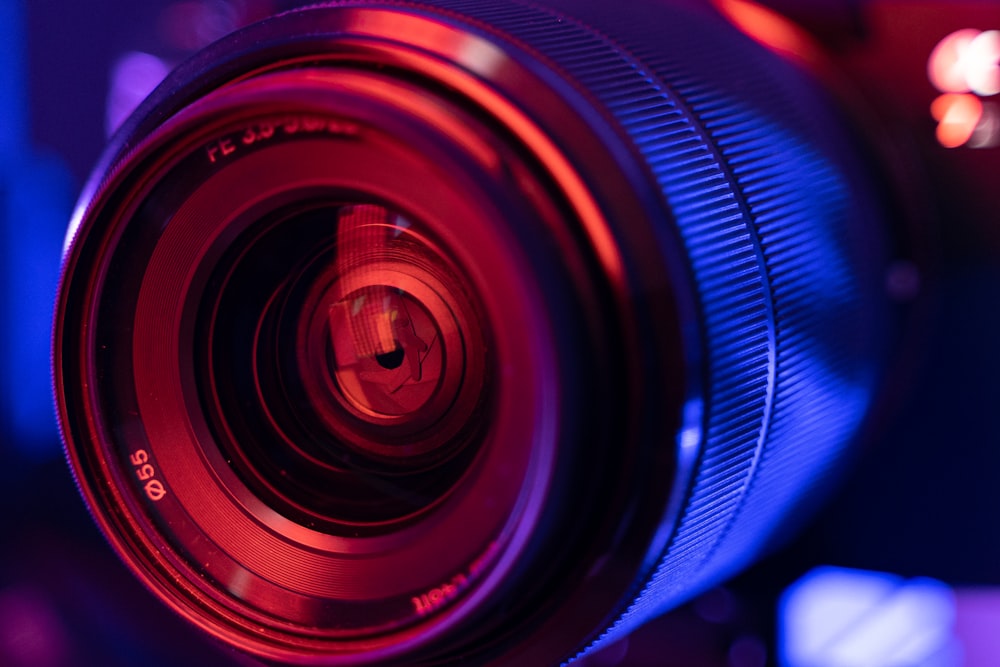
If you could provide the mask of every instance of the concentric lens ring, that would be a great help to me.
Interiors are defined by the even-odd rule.
[[[195,332],[199,389],[216,441],[257,492],[318,520],[379,523],[408,518],[440,502],[461,479],[490,435],[482,426],[491,422],[495,389],[481,313],[467,297],[469,278],[462,278],[441,245],[431,241],[429,228],[421,221],[373,204],[334,204],[319,200],[296,202],[291,209],[272,212],[233,239],[215,267],[202,300]]]

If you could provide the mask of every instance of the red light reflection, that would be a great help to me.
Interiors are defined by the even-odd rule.
[[[811,38],[804,30],[780,14],[749,0],[714,0],[717,9],[739,29],[753,39],[781,55],[791,56],[809,63],[815,63],[821,60],[819,52]]]

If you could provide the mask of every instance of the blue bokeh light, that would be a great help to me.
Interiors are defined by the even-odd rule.
[[[789,588],[781,599],[779,614],[779,649],[782,667],[958,667],[962,664],[960,647],[954,633],[956,614],[955,596],[951,588],[941,582],[927,578],[906,579],[891,574],[831,567],[821,567],[811,571]]]
[[[0,48],[0,168],[0,356],[0,446],[31,458],[52,456],[58,452],[58,440],[51,400],[49,362],[49,346],[52,308],[57,284],[62,240],[71,205],[72,179],[61,160],[53,156],[40,154],[31,145],[25,67],[24,12],[20,1],[0,2],[0,31],[5,37]]]

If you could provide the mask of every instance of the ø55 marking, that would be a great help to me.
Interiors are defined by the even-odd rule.
[[[153,465],[149,462],[149,456],[146,450],[140,449],[133,453],[130,457],[130,461],[134,467],[136,476],[140,482],[144,483],[143,488],[148,498],[155,502],[160,500],[167,495],[166,487],[156,476],[156,470]]]

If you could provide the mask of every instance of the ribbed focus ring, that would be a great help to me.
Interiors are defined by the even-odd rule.
[[[562,69],[584,89],[604,104],[626,131],[652,171],[673,212],[691,262],[703,318],[703,338],[709,362],[707,385],[714,393],[708,398],[699,476],[694,480],[687,511],[674,539],[669,559],[678,582],[694,576],[709,549],[722,537],[737,512],[756,459],[768,411],[774,343],[769,291],[761,252],[746,210],[703,128],[657,76],[608,39],[578,23],[550,11],[509,2],[484,3],[464,1],[440,2],[441,6],[470,15],[519,40]]]
[[[813,112],[778,74],[750,42],[733,32],[729,41],[719,36],[721,20],[702,11],[674,14],[657,21],[653,13],[629,16],[626,7],[584,2],[587,22],[600,19],[603,33],[551,9],[511,1],[444,0],[435,4],[485,23],[479,28],[516,43],[565,75],[602,107],[624,133],[662,192],[687,253],[701,311],[700,332],[707,355],[705,413],[699,459],[673,540],[642,593],[604,639],[613,639],[660,610],[669,607],[738,566],[772,534],[783,513],[838,456],[859,423],[869,396],[863,365],[855,362],[854,336],[835,333],[848,321],[860,321],[863,310],[851,268],[849,231],[861,216],[852,207],[849,189],[839,167],[801,136],[826,130],[808,116]],[[575,12],[572,2],[548,2]]]
[[[707,408],[698,474],[668,556],[669,577],[679,584],[696,576],[705,558],[729,528],[742,503],[760,447],[769,412],[770,393],[773,383],[771,362],[775,345],[769,287],[764,261],[748,211],[701,124],[656,75],[613,42],[582,25],[548,11],[505,2],[492,4],[492,11],[485,11],[481,2],[441,2],[442,6],[472,15],[525,42],[561,68],[610,110],[643,156],[671,208],[690,260],[702,311],[702,335],[708,356]]]

